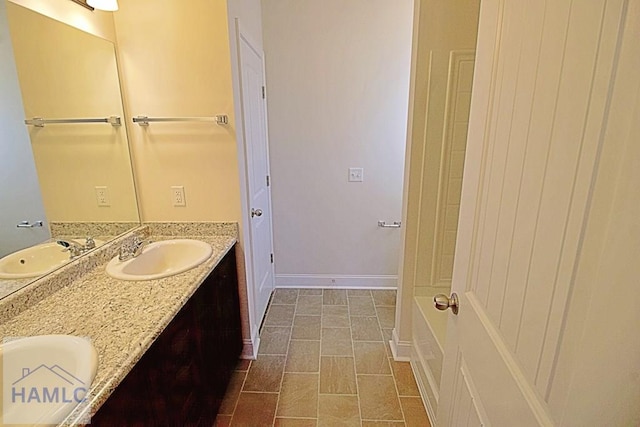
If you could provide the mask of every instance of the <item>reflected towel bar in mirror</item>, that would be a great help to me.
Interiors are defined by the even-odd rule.
[[[152,122],[214,122],[219,125],[226,125],[229,123],[227,115],[217,115],[213,117],[166,117],[162,118],[156,117],[138,116],[133,118],[133,122],[138,124],[141,126],[148,126]]]
[[[25,120],[25,124],[34,126],[39,127],[44,127],[45,124],[60,124],[93,123],[108,123],[114,126],[121,126],[121,118],[117,116],[112,116],[105,118],[89,118],[67,119],[46,119],[38,117],[33,117],[35,118]]]
[[[17,228],[26,228],[43,227],[43,221],[39,220],[34,222],[35,223],[30,223],[30,221],[24,220],[26,221],[21,221],[18,225],[17,223]]]
[[[399,221],[395,221],[391,224],[388,224],[384,221],[378,221],[378,226],[382,228],[400,228],[401,226],[401,222]]]

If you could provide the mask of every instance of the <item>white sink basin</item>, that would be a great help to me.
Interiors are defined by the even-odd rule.
[[[53,242],[49,242],[36,245],[10,254],[0,259],[0,279],[18,279],[36,277],[47,273],[71,261],[69,252],[65,252],[63,247]],[[101,246],[104,242],[95,239],[96,246]],[[84,244],[84,239],[73,240],[80,244]]]
[[[137,281],[163,278],[184,272],[201,264],[212,255],[212,248],[208,243],[196,240],[186,239],[174,239],[151,243],[144,247],[141,254],[131,259],[121,262],[118,257],[113,258],[106,266],[106,273],[116,279]]]
[[[3,409],[1,425],[16,424],[27,424],[58,425],[77,405],[82,404],[96,373],[98,361],[97,352],[89,340],[80,337],[67,335],[43,335],[4,342],[0,348],[3,368]]]

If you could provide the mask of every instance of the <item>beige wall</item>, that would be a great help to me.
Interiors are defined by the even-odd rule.
[[[339,1],[262,0],[266,67],[275,251],[277,285],[331,285],[346,286],[362,284],[395,286],[401,233],[399,229],[381,229],[377,224],[380,219],[389,223],[401,220],[402,188],[406,134],[411,40],[412,0],[394,2],[362,0]],[[364,167],[364,182],[348,182],[349,167]]]
[[[64,118],[93,118],[118,116],[124,119],[114,46],[108,41],[39,14],[10,2],[8,6],[9,21],[23,100],[25,117]],[[49,220],[66,222],[87,221],[138,222],[138,217],[125,127],[106,124],[78,124],[74,125],[47,125],[43,128],[32,126],[28,127],[45,207]],[[107,186],[110,206],[97,206],[95,186]]]
[[[195,0],[186,5],[182,2],[170,1],[136,0],[120,2],[120,10],[114,15],[125,96],[125,107],[130,117],[141,115],[161,117],[208,117],[220,114],[229,114],[230,123],[227,127],[209,123],[153,123],[147,129],[128,122],[142,221],[238,221],[240,214],[240,198],[235,131],[226,4],[224,0],[211,1]],[[170,186],[184,186],[186,207],[173,207]]]
[[[395,340],[407,343],[411,340],[411,314],[412,300],[416,287],[431,286],[432,262],[434,254],[433,242],[436,237],[436,216],[441,167],[443,137],[447,95],[447,85],[450,51],[455,50],[475,50],[479,0],[420,0],[416,5],[412,61],[411,101],[407,153],[407,171],[404,184],[405,209],[403,213],[403,220],[405,224],[403,252],[399,276],[400,286],[396,316]]]

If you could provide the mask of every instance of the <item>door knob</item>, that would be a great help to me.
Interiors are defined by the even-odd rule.
[[[263,212],[262,211],[261,209],[253,209],[252,207],[251,212],[251,216],[252,218],[256,216],[259,217],[261,216]]]
[[[444,311],[451,307],[453,314],[457,315],[459,308],[459,302],[458,297],[456,293],[452,293],[451,297],[447,297],[447,296],[443,294],[439,294],[435,295],[433,300],[435,308],[439,310]]]

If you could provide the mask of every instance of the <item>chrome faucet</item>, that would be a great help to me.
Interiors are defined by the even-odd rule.
[[[136,257],[140,255],[144,247],[152,241],[148,240],[143,240],[138,236],[134,236],[132,240],[128,242],[122,244],[119,253],[118,259],[121,261],[125,261]]]
[[[70,259],[74,259],[83,254],[83,253],[96,247],[94,239],[88,235],[85,240],[85,244],[80,244],[72,240],[57,240],[56,243],[61,246],[64,247],[63,251],[68,251],[70,254]]]

